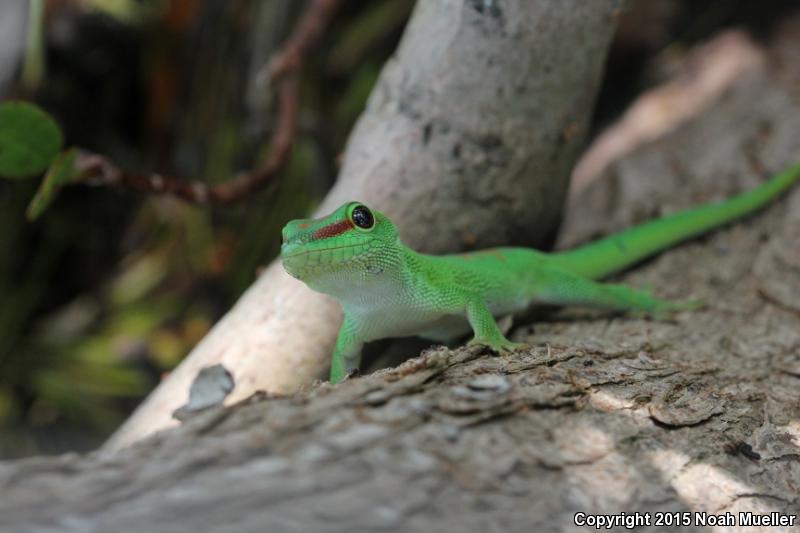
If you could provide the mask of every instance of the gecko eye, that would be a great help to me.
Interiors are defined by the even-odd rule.
[[[360,228],[365,229],[371,229],[374,225],[374,218],[370,210],[366,206],[360,205],[353,209],[351,216],[353,223]]]

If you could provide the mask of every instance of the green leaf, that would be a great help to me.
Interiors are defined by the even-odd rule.
[[[50,116],[35,105],[23,102],[0,102],[0,176],[11,178],[26,178],[40,173],[46,169],[57,155],[62,145],[62,135],[58,126]]]
[[[26,214],[27,218],[32,221],[39,217],[54,199],[61,187],[70,181],[76,176],[78,172],[74,164],[77,156],[76,149],[71,149],[62,153],[51,165],[37,192],[28,207]]]

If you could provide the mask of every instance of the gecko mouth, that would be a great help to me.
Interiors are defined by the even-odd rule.
[[[361,243],[357,243],[333,246],[316,247],[307,243],[291,243],[282,245],[281,260],[284,269],[292,276],[307,282],[311,279],[329,270],[333,271],[347,264],[360,256],[368,249],[368,245]]]
[[[327,247],[323,248],[309,248],[302,244],[284,243],[281,248],[281,259],[292,259],[313,254],[360,247],[365,246],[360,243]],[[299,249],[296,251],[291,251],[293,247]]]

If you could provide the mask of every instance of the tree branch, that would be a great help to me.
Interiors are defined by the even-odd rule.
[[[81,181],[97,185],[111,185],[143,193],[169,195],[197,204],[231,204],[243,199],[272,180],[283,167],[291,151],[297,127],[297,119],[299,108],[298,77],[307,56],[319,42],[342,0],[311,0],[283,47],[272,59],[266,69],[271,84],[278,94],[278,112],[275,129],[269,141],[270,151],[268,158],[259,167],[241,173],[229,181],[212,186],[198,181],[188,181],[154,172],[136,172],[120,168],[106,156],[86,151],[80,151],[76,164]]]

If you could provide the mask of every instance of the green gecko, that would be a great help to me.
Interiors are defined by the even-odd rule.
[[[435,256],[419,253],[402,244],[396,227],[388,217],[358,202],[348,202],[329,215],[319,219],[290,221],[282,231],[281,261],[287,272],[314,290],[333,296],[341,304],[344,316],[331,361],[330,382],[337,383],[359,368],[363,343],[383,338],[415,335],[440,342],[451,342],[472,330],[474,336],[470,343],[485,345],[497,353],[506,353],[523,345],[509,341],[498,327],[495,317],[521,312],[534,304],[579,305],[622,311],[640,311],[654,316],[695,307],[691,302],[669,302],[619,284],[601,283],[595,280],[619,271],[655,253],[755,211],[779,196],[800,178],[800,162],[753,189],[720,203],[709,204],[644,223],[572,250],[546,254],[532,249],[504,247],[454,255]]]

